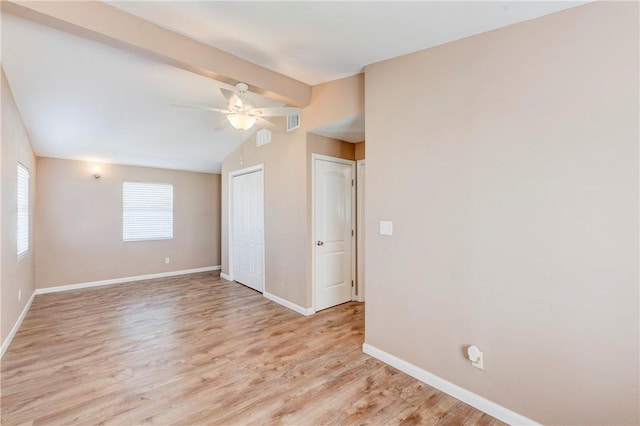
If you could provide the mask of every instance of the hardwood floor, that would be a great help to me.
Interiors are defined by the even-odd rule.
[[[1,373],[1,421],[7,425],[34,424],[200,424],[380,424],[497,425],[502,423],[362,353],[364,318],[364,304],[351,302],[306,318],[274,303],[242,285],[220,279],[216,272],[37,296],[20,329],[2,360]]]

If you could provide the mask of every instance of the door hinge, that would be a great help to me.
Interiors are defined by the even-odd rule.
[[[354,179],[352,179],[352,188],[354,185]]]
[[[352,238],[355,234],[354,230],[353,229],[351,232]]]
[[[355,281],[351,280],[351,287],[354,287],[354,282]]]

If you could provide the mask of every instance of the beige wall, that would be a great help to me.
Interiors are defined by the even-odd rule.
[[[307,163],[308,191],[311,191],[311,186],[312,154],[317,154],[350,160],[355,160],[356,144],[351,143],[339,140],[309,133],[307,136]]]
[[[36,238],[37,287],[39,288],[213,266],[220,265],[220,175],[120,165],[101,164],[101,179],[93,180],[90,173],[95,163],[49,158],[38,158]],[[122,182],[127,180],[150,182],[169,183],[173,185],[174,207],[174,238],[170,240],[131,242],[122,242]],[[172,263],[164,264],[164,257],[170,257]]]
[[[1,310],[1,340],[4,342],[35,289],[34,269],[34,220],[36,183],[36,162],[35,157],[28,134],[16,105],[3,69],[1,73],[2,84],[1,89],[2,107],[1,178],[1,260],[0,264]],[[30,173],[30,234],[29,251],[18,260],[17,254],[17,218],[16,214],[17,204],[16,198],[17,192],[17,165],[18,161],[26,166]],[[22,293],[22,299],[18,302],[18,293],[20,289]]]
[[[311,307],[311,270],[310,255],[312,247],[307,237],[310,228],[307,179],[307,131],[343,118],[353,116],[362,112],[364,107],[364,78],[362,74],[312,87],[312,104],[302,111],[300,128],[288,133],[272,133],[272,143],[259,147],[255,147],[255,137],[250,138],[224,160],[222,166],[222,271],[228,275],[228,236],[227,232],[228,196],[228,177],[230,172],[258,164],[264,164],[265,192],[265,291],[305,308]]]
[[[228,199],[229,173],[257,164],[264,164],[264,191],[265,209],[264,213],[265,235],[265,291],[302,306],[306,299],[306,289],[304,285],[305,263],[305,240],[299,236],[305,229],[305,159],[306,147],[304,141],[289,134],[280,134],[273,132],[271,144],[255,147],[255,137],[250,138],[242,147],[228,156],[222,163],[222,272],[229,275],[228,250]],[[303,132],[300,128],[293,133]]]
[[[510,409],[545,424],[639,424],[638,154],[639,128],[638,2],[598,2],[366,67],[367,198],[366,203],[366,265],[367,287],[366,342]],[[474,369],[463,355],[463,348],[474,343],[485,353],[485,370]],[[394,220],[394,236],[382,238],[376,231],[380,220]],[[396,106],[411,98],[411,107],[399,113]]]

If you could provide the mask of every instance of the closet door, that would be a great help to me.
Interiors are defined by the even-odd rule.
[[[233,246],[233,276],[234,280],[260,292],[264,292],[264,205],[263,182],[263,171],[259,170],[233,177],[232,212]]]

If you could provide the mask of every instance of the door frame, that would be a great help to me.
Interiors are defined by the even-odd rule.
[[[356,161],[356,180],[357,200],[356,198],[357,210],[356,232],[357,240],[357,261],[356,300],[362,302],[365,300],[365,258],[364,254],[365,244],[365,234],[364,217],[365,211],[364,204],[365,194],[364,196],[366,182],[365,181],[366,160],[362,159]]]
[[[353,183],[351,187],[351,226],[354,233],[357,232],[356,226],[355,179],[356,181],[355,167],[356,163],[354,160],[350,160],[313,153],[312,158],[311,201],[311,237],[312,251],[311,258],[312,302],[312,310],[317,313],[316,304],[316,243],[317,239],[316,235],[315,198],[316,168],[316,160],[327,161],[351,166],[351,177]],[[351,237],[351,279],[355,284],[356,259],[355,252],[355,235]],[[351,300],[355,300],[355,285],[351,287]]]
[[[229,272],[228,279],[234,281],[233,270],[234,272],[233,253],[234,230],[233,223],[234,218],[233,213],[233,203],[234,185],[233,187],[234,178],[240,176],[261,171],[263,175],[262,185],[263,205],[263,215],[262,219],[263,225],[262,242],[263,254],[262,252],[263,270],[262,284],[263,294],[267,293],[266,284],[266,267],[265,260],[266,256],[265,235],[265,222],[264,218],[265,214],[265,195],[264,190],[265,186],[264,171],[264,164],[263,163],[229,172],[228,187],[228,256]]]

